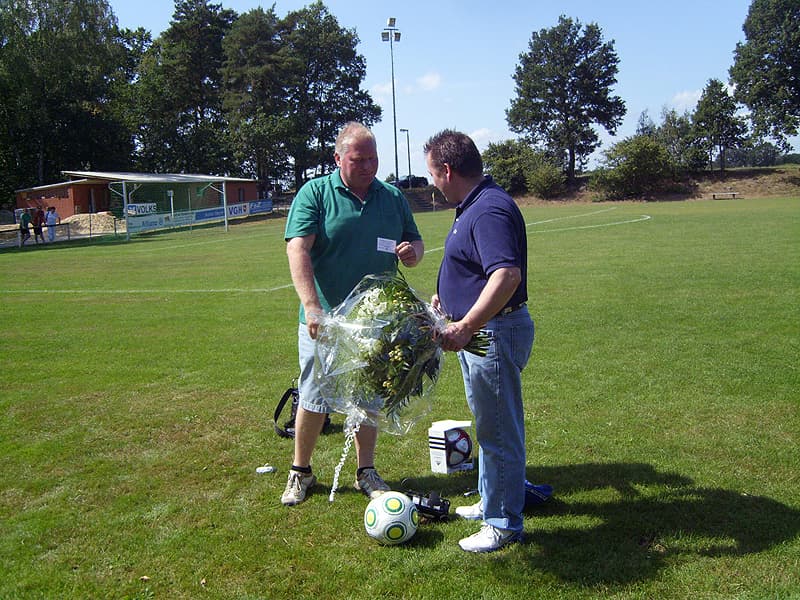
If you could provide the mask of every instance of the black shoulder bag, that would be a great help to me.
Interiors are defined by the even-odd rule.
[[[295,422],[297,410],[299,402],[299,393],[297,387],[290,387],[284,393],[277,405],[274,414],[274,427],[275,431],[280,437],[291,438],[295,438]],[[290,419],[284,423],[282,427],[279,424],[280,415],[290,398],[291,400],[291,406]],[[327,432],[331,422],[330,415],[326,415],[322,430],[323,433]]]

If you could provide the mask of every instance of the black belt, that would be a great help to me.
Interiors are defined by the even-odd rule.
[[[507,315],[516,311],[526,306],[526,302],[522,302],[522,303],[515,305],[508,306],[501,310],[496,316],[502,316]]]

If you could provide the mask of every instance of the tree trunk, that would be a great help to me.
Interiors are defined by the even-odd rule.
[[[39,145],[37,165],[37,175],[38,185],[43,185],[47,182],[44,181],[44,165],[45,161],[44,152],[44,144],[43,140],[39,140]]]
[[[575,179],[575,164],[576,160],[574,147],[570,147],[568,150],[569,162],[568,161],[567,178],[569,183],[573,183]]]
[[[303,178],[303,169],[295,164],[294,169],[295,191],[298,191],[303,184],[304,183]]]

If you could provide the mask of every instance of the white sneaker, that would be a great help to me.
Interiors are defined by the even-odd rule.
[[[391,489],[380,476],[374,468],[366,468],[357,478],[354,484],[354,488],[361,491],[371,499],[378,497]]]
[[[470,536],[459,541],[459,546],[464,550],[470,552],[492,552],[512,543],[522,540],[522,531],[516,531],[498,528],[484,523],[480,531]]]
[[[483,520],[483,507],[482,500],[472,505],[459,507],[455,508],[455,513],[462,518],[470,520]]]
[[[308,490],[316,484],[316,477],[312,474],[307,475],[298,471],[290,470],[285,490],[281,498],[282,505],[293,506],[304,501]]]

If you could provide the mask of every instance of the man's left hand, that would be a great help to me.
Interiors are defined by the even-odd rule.
[[[414,267],[419,261],[416,250],[412,244],[406,240],[396,246],[396,254],[405,267]]]
[[[468,344],[474,334],[474,330],[466,323],[462,320],[448,324],[441,336],[442,340],[441,346],[444,351],[460,351]]]

